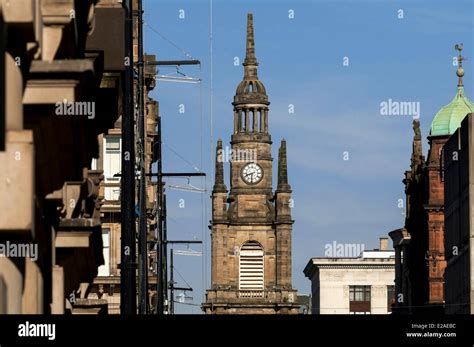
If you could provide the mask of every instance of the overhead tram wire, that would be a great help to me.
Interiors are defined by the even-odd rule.
[[[201,77],[201,65],[200,61],[195,59],[188,53],[172,41],[168,39],[156,29],[152,27],[147,23],[144,23],[150,30],[179,50],[183,54],[192,60],[182,60],[162,61],[148,62],[148,65],[171,66],[175,65],[177,68],[177,72],[180,73],[178,67],[181,65],[200,65],[200,77]],[[163,311],[163,303],[168,299],[167,291],[163,291],[163,285],[158,287],[158,292],[159,301],[157,313],[161,314]],[[194,171],[198,172],[195,174],[189,173],[189,176],[196,176],[200,173],[198,168],[187,160],[176,151],[169,146],[167,146],[172,152],[193,167]],[[201,129],[202,127],[202,89],[201,78],[196,81],[200,84],[200,117]],[[184,82],[178,78],[173,79],[169,79],[169,76],[163,76],[157,75],[154,79],[166,80],[178,82]],[[203,163],[202,142],[202,132],[201,130],[200,152],[201,150],[200,156],[201,168]],[[163,264],[164,266],[163,272],[164,278],[166,278],[167,266]],[[169,176],[184,176],[181,174],[169,174]],[[162,251],[165,252],[165,260],[166,258],[166,248]],[[162,283],[168,283],[165,279]],[[166,247],[166,237],[165,238],[165,243],[164,247]],[[161,138],[159,143],[163,144]],[[201,220],[205,220],[204,215]],[[188,81],[192,80],[192,78],[186,80]],[[158,276],[162,278],[162,275]]]
[[[188,160],[183,156],[176,150],[171,147],[171,146],[164,142],[161,143],[166,147],[178,157],[191,166],[196,172],[200,172],[202,170],[199,168],[194,164]],[[202,168],[202,163],[201,166]]]
[[[184,281],[186,285],[191,288],[191,286],[185,279],[177,269],[175,265],[174,268],[174,270],[183,281],[183,283]]]
[[[177,190],[187,191],[191,192],[204,193],[207,191],[207,186],[203,185],[201,179],[201,188],[196,187],[191,184],[190,183],[190,177],[174,177],[177,178],[188,179],[187,187],[181,187],[168,184],[167,186],[172,189]],[[201,169],[199,168],[194,164],[188,160],[183,156],[176,150],[170,146],[163,142],[162,141],[162,145],[164,145],[174,154],[180,159],[182,160],[190,166],[197,172],[201,172]],[[202,149],[201,152],[202,154]],[[201,165],[202,167],[202,162]]]
[[[180,47],[171,40],[169,39],[158,31],[158,30],[154,28],[146,22],[144,20],[144,25],[150,29],[153,32],[159,36],[164,40],[180,51],[183,54],[187,57],[193,60],[195,60],[195,58],[190,54],[186,51]]]
[[[203,298],[205,297],[205,293],[204,289],[207,285],[207,246],[208,244],[205,229],[206,231],[206,218],[208,211],[208,207],[207,203],[204,199],[204,194],[201,197],[201,236],[203,241],[202,250],[203,255],[202,264],[202,274],[201,276],[203,292]],[[199,109],[200,115],[200,167],[203,168],[204,158],[204,145],[203,132],[204,128],[203,111],[203,102],[202,83],[200,83]],[[178,50],[184,55],[192,60],[195,60],[193,56],[146,22],[143,20],[143,24],[160,37]],[[187,160],[176,151],[168,145],[163,143],[166,147],[181,159],[191,166],[192,166],[195,171],[200,172],[199,168],[191,162]],[[207,191],[207,177],[201,177],[201,184],[204,188],[204,192]],[[202,81],[202,66],[199,62],[199,77],[198,82]],[[210,139],[212,145],[212,116],[211,114],[210,134],[211,134]],[[210,19],[212,24],[212,0],[211,1]],[[213,160],[211,154],[211,172]],[[211,112],[212,114],[212,95],[211,97]],[[211,55],[211,70],[212,68],[212,53]],[[211,38],[212,36],[212,28],[211,30]],[[211,84],[212,82],[212,76],[211,78]]]

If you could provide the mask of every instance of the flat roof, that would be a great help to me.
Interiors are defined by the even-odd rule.
[[[311,278],[314,271],[318,268],[391,268],[395,268],[395,253],[393,250],[389,251],[380,251],[365,251],[358,257],[343,257],[339,258],[335,257],[315,257],[311,258],[303,271],[307,278]]]

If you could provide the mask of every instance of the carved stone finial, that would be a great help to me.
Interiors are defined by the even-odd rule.
[[[413,124],[414,136],[415,140],[421,140],[421,135],[420,124],[419,120],[415,119],[414,121],[413,119]]]
[[[288,183],[287,161],[286,144],[286,140],[282,139],[280,148],[279,149],[278,173],[278,181],[277,190],[280,191],[290,191],[291,189],[290,185]]]
[[[227,192],[227,189],[224,183],[224,177],[223,160],[222,141],[220,138],[217,142],[216,150],[215,175],[215,182],[213,190],[215,192]]]

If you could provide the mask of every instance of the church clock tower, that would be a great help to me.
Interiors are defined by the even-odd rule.
[[[221,140],[217,142],[216,155],[215,182],[212,195],[212,287],[207,291],[206,302],[202,305],[205,312],[211,314],[255,314],[298,313],[299,307],[296,303],[296,290],[292,289],[291,272],[291,237],[293,221],[291,217],[291,188],[288,183],[287,172],[286,141],[282,140],[279,150],[278,165],[278,187],[273,193],[272,180],[273,160],[271,152],[272,141],[269,132],[268,112],[270,103],[263,83],[258,79],[252,14],[248,14],[247,27],[246,56],[244,62],[244,77],[238,86],[234,98],[234,129],[231,139],[231,150],[223,150]],[[224,162],[230,158],[230,192],[224,182]]]

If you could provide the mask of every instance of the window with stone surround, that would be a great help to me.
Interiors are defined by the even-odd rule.
[[[349,305],[350,313],[358,314],[363,313],[361,314],[367,313],[366,314],[371,312],[371,286],[362,285],[354,285],[349,287],[349,301],[350,299]]]
[[[107,201],[115,201],[120,200],[120,177],[115,176],[121,172],[121,138],[118,136],[105,136],[104,141],[105,146],[103,162],[104,178],[104,182],[106,185],[104,192],[106,202]]]

